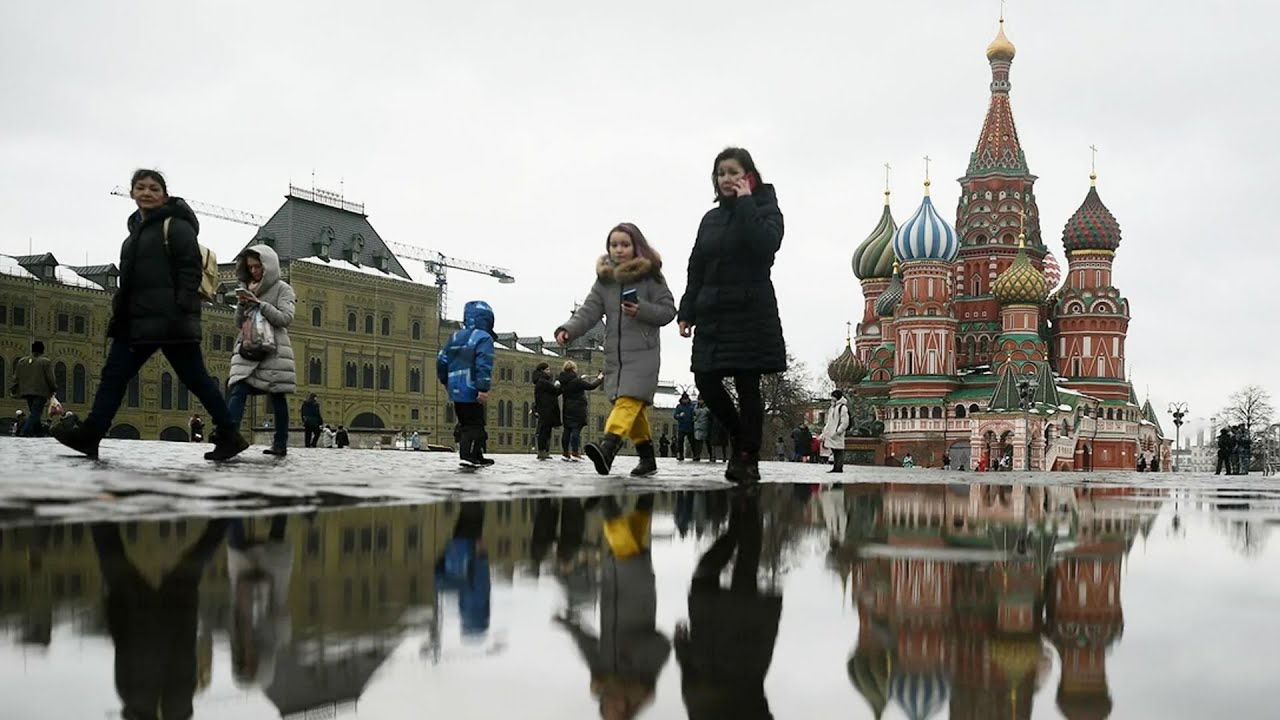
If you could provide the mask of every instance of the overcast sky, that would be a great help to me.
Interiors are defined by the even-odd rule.
[[[996,30],[999,3],[908,0],[881,3],[814,1],[488,2],[103,2],[8,3],[0,30],[0,253],[52,250],[64,263],[115,262],[130,204],[107,194],[138,166],[159,167],[176,195],[264,214],[277,208],[290,182],[338,189],[364,204],[381,236],[512,269],[519,282],[508,287],[457,271],[450,276],[456,302],[481,296],[495,305],[500,330],[548,336],[589,287],[607,229],[620,220],[635,221],[664,256],[678,298],[696,225],[711,201],[710,162],[725,144],[747,146],[778,193],[788,228],[774,274],[789,349],[816,371],[842,349],[846,322],[859,320],[862,294],[850,268],[850,255],[879,219],[884,162],[893,163],[894,217],[904,221],[919,203],[925,153],[933,157],[934,200],[952,222],[961,177],[987,110],[989,71],[983,52]],[[1273,126],[1280,93],[1263,66],[1275,61],[1271,38],[1280,9],[1265,0],[1210,3],[1075,1],[1011,3],[1006,30],[1018,49],[1011,76],[1014,114],[1036,185],[1045,240],[1062,261],[1061,228],[1088,191],[1089,144],[1098,144],[1099,190],[1124,231],[1113,278],[1133,307],[1127,351],[1135,385],[1163,410],[1169,400],[1189,400],[1193,416],[1209,416],[1236,387],[1253,381],[1279,393],[1280,331],[1273,298],[1280,253],[1260,211],[1274,205],[1270,180],[1280,148]],[[205,218],[201,238],[227,260],[253,235],[246,226]],[[671,327],[665,334],[663,378],[687,382],[689,346]]]

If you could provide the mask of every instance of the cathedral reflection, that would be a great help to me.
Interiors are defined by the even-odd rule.
[[[1152,522],[1135,512],[1131,488],[1076,489],[1014,485],[852,485],[821,492],[817,501],[832,537],[830,561],[843,580],[859,615],[859,634],[847,667],[849,679],[879,719],[892,703],[913,720],[939,715],[958,720],[973,718],[1030,718],[1035,691],[1048,679],[1055,652],[1062,666],[1055,703],[1066,718],[1105,718],[1113,709],[1106,676],[1106,653],[1122,634],[1121,567],[1135,537]]]

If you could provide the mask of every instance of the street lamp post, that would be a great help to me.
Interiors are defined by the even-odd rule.
[[[1032,437],[1031,428],[1029,420],[1030,412],[1038,386],[1038,381],[1033,373],[1026,373],[1017,383],[1017,389],[1024,418],[1024,430],[1026,437],[1024,470],[1031,471]]]
[[[1175,445],[1173,457],[1174,473],[1178,472],[1178,454],[1180,450],[1180,429],[1184,422],[1184,418],[1188,411],[1188,404],[1185,402],[1170,402],[1168,411],[1173,417],[1173,422],[1175,426]]]

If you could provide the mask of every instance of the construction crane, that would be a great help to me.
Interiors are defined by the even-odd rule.
[[[434,276],[438,292],[439,317],[444,320],[447,310],[447,269],[453,269],[490,276],[502,284],[513,284],[516,278],[507,269],[452,257],[420,246],[383,240],[385,244],[399,256],[423,262],[425,270]],[[184,200],[198,214],[260,228],[269,220],[267,216],[193,200]],[[130,194],[126,188],[117,185],[110,194],[115,196],[129,198]]]
[[[427,271],[434,275],[438,291],[440,317],[445,319],[447,304],[447,269],[454,269],[489,276],[497,280],[501,284],[511,284],[515,282],[515,278],[507,269],[446,256],[441,253],[414,245],[391,241],[384,241],[397,255],[421,261]]]

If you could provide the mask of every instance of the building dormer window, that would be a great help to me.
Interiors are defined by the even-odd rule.
[[[345,259],[349,262],[353,264],[359,265],[363,252],[365,241],[361,234],[357,233],[352,235],[347,250]]]
[[[316,240],[313,244],[313,251],[317,257],[327,260],[330,258],[331,247],[335,238],[335,234],[332,228],[327,226],[322,228]]]

